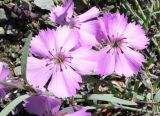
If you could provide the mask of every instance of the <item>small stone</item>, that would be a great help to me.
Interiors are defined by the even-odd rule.
[[[3,38],[0,38],[0,43],[3,43]]]
[[[16,76],[20,76],[21,74],[21,66],[18,66],[14,68],[14,73]]]
[[[16,58],[16,54],[15,53],[11,53],[11,57],[14,58]]]
[[[0,23],[4,22],[8,20],[5,10],[2,8],[0,8]]]
[[[18,59],[17,57],[16,61],[16,65],[20,65],[21,62],[19,57]]]
[[[0,27],[0,36],[4,35],[5,33],[5,31],[3,27]]]
[[[48,14],[44,14],[46,15],[42,15],[42,18],[45,20],[47,20],[49,16]]]
[[[26,9],[30,11],[31,11],[32,7],[29,1],[27,0],[21,0],[22,2],[22,6]]]
[[[18,34],[18,30],[14,29],[10,29],[6,31],[7,36],[8,35],[15,36]]]
[[[10,16],[13,18],[18,18],[18,15],[13,12],[11,12]]]
[[[51,10],[54,6],[53,0],[34,0],[34,4],[42,9]]]

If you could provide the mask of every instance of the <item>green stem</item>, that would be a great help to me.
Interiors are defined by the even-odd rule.
[[[116,109],[114,108],[121,109],[125,110],[123,109],[128,110],[138,112],[148,113],[153,114],[153,113],[159,115],[160,113],[158,112],[154,112],[150,110],[145,110],[138,108],[134,108],[125,106],[119,105],[112,103],[114,104],[111,103],[107,104],[101,104],[90,106],[85,107],[88,109],[94,109],[101,108],[114,109],[112,108]]]
[[[139,20],[144,22],[142,18],[133,10],[127,0],[123,0],[123,3],[127,11],[128,9],[132,14],[133,16]],[[143,24],[141,22],[138,23]]]

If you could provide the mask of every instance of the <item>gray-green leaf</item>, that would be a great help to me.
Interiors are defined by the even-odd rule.
[[[21,70],[22,78],[24,79],[25,83],[27,83],[26,74],[27,61],[28,53],[29,55],[29,50],[30,42],[32,38],[32,34],[31,31],[29,35],[27,39],[26,37],[26,41],[25,44],[23,48],[21,59]]]
[[[125,100],[115,97],[111,94],[90,94],[92,95],[88,95],[88,100],[97,100],[106,101],[119,104],[126,105],[137,105],[137,103],[131,101]]]
[[[20,96],[7,105],[0,113],[0,116],[7,116],[17,105],[26,99],[30,97],[28,94],[27,94]]]

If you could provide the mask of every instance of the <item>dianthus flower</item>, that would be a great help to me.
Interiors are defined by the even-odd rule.
[[[37,96],[35,95],[25,100],[23,105],[25,108],[25,110],[33,114],[40,116],[91,116],[91,113],[85,111],[88,110],[82,107],[77,109],[79,109],[79,110],[75,112],[68,112],[62,111],[64,112],[59,111],[61,106],[61,104],[60,100],[47,97],[48,96]],[[74,107],[76,107],[75,105]]]
[[[0,62],[0,80],[2,81],[6,80],[6,79],[9,74],[9,70],[8,66],[4,63]],[[1,84],[0,85],[0,98],[4,97],[6,94],[5,89],[4,91],[5,87],[5,86]]]
[[[144,56],[138,51],[144,49],[148,43],[148,39],[145,35],[144,31],[140,25],[135,23],[135,22],[128,23],[127,21],[127,17],[118,13],[110,14],[112,13],[106,13],[103,17],[99,19],[100,29],[97,38],[99,42],[103,48],[100,50],[99,55],[98,67],[97,72],[102,75],[107,74],[111,74],[114,72],[122,76],[123,75],[127,77],[131,76],[138,73],[143,65],[142,63],[145,62]]]
[[[77,47],[78,43],[78,41],[77,41],[79,37],[77,33],[73,30],[68,29],[67,25],[62,27],[58,27],[56,31],[55,30],[51,30],[49,29],[40,31],[38,35],[34,37],[33,38],[31,42],[30,51],[35,57],[30,57],[28,58],[27,71],[27,79],[30,85],[41,88],[49,81],[48,90],[52,92],[58,97],[67,97],[72,96],[76,94],[76,90],[80,89],[79,83],[83,82],[82,81],[80,74],[90,74],[93,69],[95,69],[96,64],[95,62],[96,58],[95,51],[90,48],[92,47]],[[51,81],[50,79],[51,76]]]
[[[80,35],[79,42],[83,45],[93,45],[97,44],[96,37],[95,37],[97,26],[97,20],[92,20],[92,21],[90,20],[99,16],[99,9],[98,9],[95,7],[93,7],[84,13],[80,15],[76,16],[73,16],[74,9],[74,5],[73,0],[64,0],[64,4],[62,6],[58,6],[52,9],[51,14],[50,12],[50,17],[51,21],[52,21],[61,25],[67,25],[71,28],[69,29],[76,29],[74,30],[78,31],[79,37]]]

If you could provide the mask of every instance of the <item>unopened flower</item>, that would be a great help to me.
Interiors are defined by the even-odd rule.
[[[127,17],[118,13],[110,14],[112,13],[106,13],[103,17],[99,19],[100,29],[100,30],[97,37],[99,42],[103,47],[100,51],[99,54],[98,68],[97,71],[98,73],[103,75],[106,74],[111,74],[115,72],[120,75],[123,75],[127,77],[131,76],[134,74],[138,73],[143,65],[142,63],[145,62],[144,56],[139,52],[137,51],[144,49],[148,43],[148,39],[145,35],[144,31],[140,25],[135,23],[135,22],[128,23],[127,21]]]
[[[60,100],[47,97],[48,96],[37,96],[35,95],[25,100],[23,105],[25,108],[25,110],[33,114],[40,116],[91,116],[91,113],[85,111],[87,110],[84,108],[82,108],[75,112],[61,112],[60,110],[61,104]]]
[[[0,62],[0,81],[2,81],[6,80],[6,79],[9,74],[9,70],[8,66],[4,63]],[[5,96],[6,94],[5,89],[4,91],[5,87],[5,86],[1,84],[0,85],[0,98]]]
[[[80,74],[90,74],[93,69],[94,71],[96,64],[95,62],[96,58],[95,51],[94,51],[89,47],[77,47],[78,42],[77,41],[78,37],[77,33],[73,30],[71,30],[64,26],[65,27],[58,27],[56,31],[52,30],[49,29],[40,31],[38,35],[34,37],[32,41],[31,42],[30,50],[32,54],[33,54],[38,57],[30,57],[28,58],[27,71],[27,79],[30,85],[41,88],[50,80],[48,87],[48,90],[52,92],[58,97],[67,97],[72,96],[76,94],[76,90],[80,89],[79,83],[83,82],[82,81]],[[51,76],[51,81],[50,79]]]
[[[64,4],[62,6],[58,6],[52,9],[51,14],[50,12],[50,17],[51,21],[52,21],[61,25],[69,25],[67,26],[71,29],[74,29],[79,32],[77,33],[80,35],[79,42],[83,45],[93,45],[97,44],[96,37],[95,37],[97,26],[97,22],[96,20],[92,20],[92,21],[90,20],[99,16],[99,9],[95,8],[97,7],[92,7],[91,9],[86,12],[82,14],[77,16],[73,16],[74,9],[74,5],[73,0],[64,0]]]

